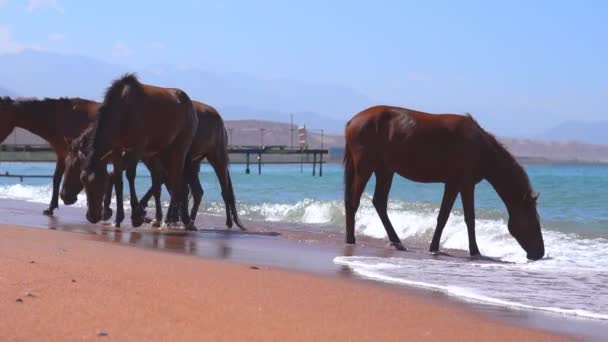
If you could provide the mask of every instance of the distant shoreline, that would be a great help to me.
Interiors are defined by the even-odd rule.
[[[608,165],[608,161],[565,159],[552,159],[541,157],[516,156],[517,161],[524,165]],[[56,162],[55,154],[51,152],[0,152],[0,162]],[[271,158],[267,158],[268,156],[262,159],[262,164],[267,165],[274,165],[301,164],[301,161],[293,160],[281,160],[275,157]],[[342,164],[342,156],[334,156],[330,155],[326,160],[323,160],[323,164],[329,165]],[[236,165],[244,165],[247,163],[237,156],[230,155],[231,164]],[[257,160],[252,159],[250,164],[252,167],[257,164]],[[306,160],[303,164],[310,164],[312,160]]]

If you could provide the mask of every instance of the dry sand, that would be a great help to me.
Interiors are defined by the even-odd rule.
[[[3,341],[132,340],[137,341],[168,340],[237,340],[315,340],[401,340],[483,340],[487,341],[558,340],[566,338],[541,332],[491,321],[457,306],[424,296],[420,297],[363,282],[249,265],[226,262],[147,250],[92,240],[85,235],[47,230],[1,226],[0,233],[0,333]]]

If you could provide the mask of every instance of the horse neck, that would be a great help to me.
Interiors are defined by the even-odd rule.
[[[121,121],[120,112],[115,108],[108,109],[102,114],[100,111],[98,115],[107,115],[104,118],[98,117],[95,129],[90,139],[92,139],[91,143],[93,147],[93,156],[99,157],[103,155],[113,148],[113,143],[119,136],[121,129],[120,125]]]
[[[526,194],[530,192],[529,183],[526,173],[520,165],[510,158],[497,157],[493,162],[487,163],[486,179],[493,187],[506,206],[508,211],[511,212],[512,205],[522,200]]]
[[[51,143],[60,138],[56,128],[58,126],[56,122],[59,119],[56,110],[52,109],[48,109],[41,106],[25,105],[19,105],[24,107],[22,108],[17,108],[15,116],[15,126],[29,131],[37,135]]]

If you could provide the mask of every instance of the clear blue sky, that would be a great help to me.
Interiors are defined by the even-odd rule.
[[[339,84],[357,89],[379,102],[435,112],[470,112],[480,115],[496,129],[514,119],[522,121],[520,129],[509,134],[527,134],[529,130],[522,118],[530,119],[534,128],[550,120],[556,123],[569,119],[608,120],[608,1],[317,1],[152,1],[0,0],[0,53],[32,48],[89,56],[112,62],[136,66],[164,64],[188,66],[210,71],[247,73],[259,77],[292,79],[310,82]]]

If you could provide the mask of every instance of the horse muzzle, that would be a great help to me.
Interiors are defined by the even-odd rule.
[[[77,196],[70,197],[66,196],[62,193],[60,197],[65,205],[71,205],[77,202]]]

